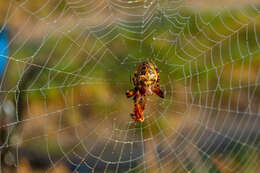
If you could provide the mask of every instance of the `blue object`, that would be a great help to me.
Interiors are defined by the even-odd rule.
[[[1,78],[3,74],[8,60],[8,58],[7,58],[9,54],[8,43],[8,30],[7,28],[4,28],[0,29],[0,76]]]

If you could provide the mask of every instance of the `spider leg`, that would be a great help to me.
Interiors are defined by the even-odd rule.
[[[135,113],[137,120],[137,121],[142,122],[144,121],[144,115],[143,114],[144,110],[140,103],[136,103],[138,104],[135,104]]]
[[[137,117],[134,113],[130,113],[131,118],[135,120],[135,123],[137,121]]]
[[[135,105],[137,113],[138,119],[139,122],[143,122],[144,120],[144,111],[146,102],[145,91],[142,91],[145,93],[140,93],[142,92],[138,90],[138,94],[135,96],[137,97],[136,100]]]
[[[154,86],[153,88],[152,86],[152,91],[157,95],[162,98],[164,98],[164,93],[160,88],[159,86]]]
[[[142,86],[139,90],[142,96],[143,95],[144,96],[146,92],[146,88]]]
[[[161,82],[160,81],[160,78],[159,73],[157,68],[158,77],[157,79],[157,83]]]
[[[144,117],[143,113],[144,111],[144,107],[145,103],[144,102],[144,98],[140,92],[138,89],[134,98],[134,113],[131,115],[132,117],[135,121],[136,122],[142,122],[144,121]]]
[[[136,90],[135,89],[131,89],[131,90],[126,91],[126,97],[129,98],[135,95],[136,94]]]
[[[131,118],[134,119],[134,124],[133,122],[132,128],[134,128],[136,124],[137,120],[137,118],[135,114],[131,113],[130,114]]]

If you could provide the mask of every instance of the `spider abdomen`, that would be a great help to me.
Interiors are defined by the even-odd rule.
[[[158,73],[157,68],[154,63],[150,62],[142,62],[138,67],[135,73],[135,79],[134,79],[137,83],[137,85],[145,86],[149,86],[154,85],[157,83],[159,74]]]

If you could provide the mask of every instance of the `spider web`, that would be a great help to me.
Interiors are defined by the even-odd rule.
[[[253,1],[234,5],[236,1],[225,1],[143,0],[57,0],[53,1],[19,0],[9,0],[2,6],[2,30],[8,27],[10,31],[9,42],[10,56],[0,56],[9,59],[1,83],[2,118],[1,129],[6,135],[1,145],[1,172],[23,172],[26,161],[30,163],[30,171],[41,169],[45,172],[63,172],[65,168],[69,172],[219,172],[256,172],[259,168],[259,106],[260,96],[259,79],[260,75],[259,6]],[[163,99],[152,96],[148,97],[144,123],[139,123],[133,128],[133,121],[129,115],[133,111],[134,101],[125,97],[125,91],[132,88],[129,78],[134,72],[139,62],[151,60],[159,67],[161,80],[160,85],[167,96]]]

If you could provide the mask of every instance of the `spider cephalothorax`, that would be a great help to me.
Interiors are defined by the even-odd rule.
[[[146,61],[139,64],[134,74],[134,76],[131,80],[133,81],[135,88],[128,91],[126,93],[127,98],[134,96],[134,102],[135,106],[134,109],[134,113],[130,114],[133,119],[137,122],[143,122],[144,120],[144,115],[143,115],[146,103],[146,97],[144,96],[151,95],[152,95],[153,92],[162,98],[164,98],[164,94],[162,90],[160,89],[159,84],[160,78],[159,74],[158,69],[154,63],[149,61]]]

